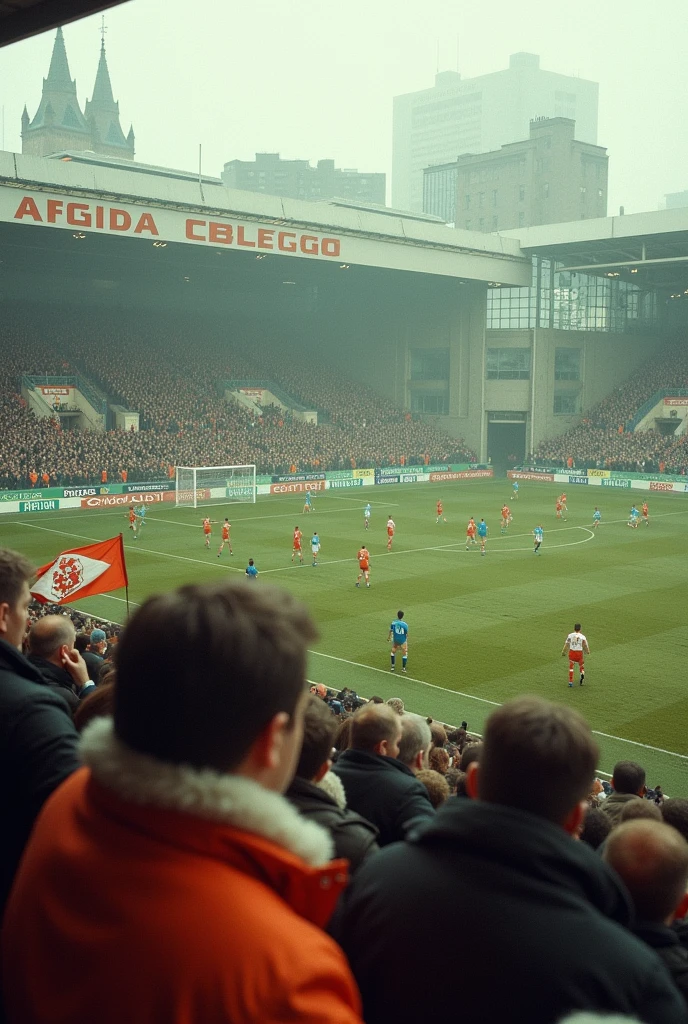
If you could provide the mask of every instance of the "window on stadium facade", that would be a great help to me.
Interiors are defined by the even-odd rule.
[[[411,381],[435,380],[448,381],[450,374],[450,349],[446,348],[420,349],[412,349],[410,353],[410,377]]]
[[[622,333],[633,333],[652,328],[659,316],[659,306],[656,292],[642,291],[635,284],[620,279],[563,270],[561,262],[553,264],[550,259],[532,257],[531,287],[517,288],[489,288],[487,294],[487,329],[530,329],[537,327],[574,331],[592,331]],[[540,282],[539,293],[537,287],[538,277]]]
[[[562,380],[577,381],[581,380],[582,372],[582,349],[578,348],[571,348],[557,347],[555,350],[555,367],[554,372],[555,380]]]
[[[490,380],[526,380],[530,378],[530,369],[531,353],[529,348],[488,348],[486,355],[486,378]]]
[[[448,392],[431,392],[413,391],[411,397],[411,410],[418,413],[430,415],[447,415],[449,410],[449,399]]]
[[[553,411],[554,415],[577,415],[581,410],[581,393],[577,391],[554,392]]]

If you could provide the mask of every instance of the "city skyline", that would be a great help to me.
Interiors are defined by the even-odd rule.
[[[429,87],[437,69],[459,69],[466,79],[507,67],[509,54],[521,50],[540,54],[542,68],[600,82],[598,141],[610,154],[609,213],[657,209],[665,193],[683,191],[688,183],[688,139],[677,131],[672,105],[659,99],[688,89],[688,72],[683,59],[685,32],[668,32],[673,13],[682,10],[674,0],[663,3],[663,18],[640,25],[640,6],[628,8],[622,24],[610,12],[586,0],[579,4],[569,26],[553,25],[550,5],[533,0],[515,9],[500,2],[488,12],[459,12],[445,0],[408,4],[400,21],[396,7],[382,0],[372,8],[356,0],[342,13],[323,18],[321,4],[297,0],[287,9],[276,0],[257,0],[247,9],[236,9],[220,0],[204,0],[191,11],[181,0],[167,0],[164,19],[155,0],[138,0],[107,11],[105,43],[115,99],[119,101],[122,124],[136,124],[136,158],[142,162],[194,170],[198,165],[198,146],[202,144],[204,173],[219,175],[225,161],[254,158],[255,152],[277,152],[290,159],[333,159],[338,167],[391,173],[393,96]],[[21,152],[21,115],[25,102],[32,117],[40,101],[42,80],[47,74],[55,33],[51,32],[0,50],[0,104],[4,109],[4,148]],[[88,98],[100,56],[100,15],[64,27],[71,76],[76,79],[80,104]]]

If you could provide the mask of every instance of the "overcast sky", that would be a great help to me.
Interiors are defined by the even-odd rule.
[[[204,172],[219,175],[226,160],[251,159],[256,151],[278,151],[287,158],[334,158],[338,166],[391,173],[392,96],[432,86],[440,40],[440,69],[458,67],[465,78],[508,67],[508,54],[521,50],[539,53],[542,68],[595,80],[600,84],[599,139],[610,154],[609,213],[658,209],[666,192],[688,189],[688,135],[683,104],[688,93],[688,22],[684,0],[579,1],[566,5],[538,0],[495,0],[481,5],[445,0],[259,0],[132,0],[105,13],[108,64],[125,134],[133,122],[138,160],[187,169],[197,168],[198,146],[202,142]],[[25,102],[34,116],[49,63],[54,31],[0,50],[0,106],[4,106],[4,149],[21,151],[20,117]],[[65,27],[67,52],[80,103],[91,95],[99,55],[100,15]]]

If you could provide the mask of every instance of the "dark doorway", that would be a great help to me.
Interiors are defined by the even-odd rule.
[[[526,422],[488,422],[488,456],[496,472],[503,473],[508,469],[523,463],[526,452]]]

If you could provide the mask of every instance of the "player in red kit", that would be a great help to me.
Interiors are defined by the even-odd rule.
[[[445,523],[447,522],[446,517],[443,516],[443,504],[441,500],[438,500],[436,506],[436,515],[437,513],[436,523],[439,523],[442,519]]]
[[[221,528],[221,542],[217,557],[219,558],[226,543],[229,547],[230,557],[233,553],[230,537],[231,524],[226,516]]]
[[[293,536],[293,548],[291,561],[294,562],[295,555],[298,554],[300,564],[303,564],[303,558],[301,542],[302,538],[302,533],[297,525],[295,526]]]
[[[589,654],[590,651],[587,639],[581,631],[581,624],[577,623],[574,627],[574,631],[567,636],[562,652],[562,658],[568,651],[569,661],[569,687],[573,687],[574,675],[574,667],[577,663],[579,670],[579,684],[582,686],[584,682],[585,668],[584,663],[584,654]]]

